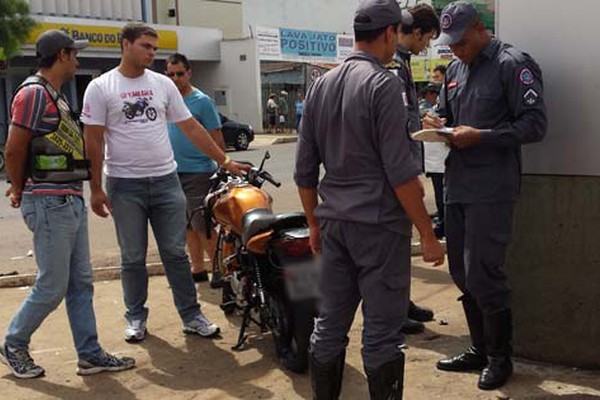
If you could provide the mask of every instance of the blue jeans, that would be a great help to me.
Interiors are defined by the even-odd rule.
[[[10,347],[27,349],[32,335],[51,312],[66,298],[66,308],[77,353],[81,359],[97,355],[102,350],[98,343],[95,316],[93,308],[93,281],[92,270],[89,258],[89,247],[87,217],[87,209],[81,197],[70,195],[23,195],[21,211],[26,224],[33,233],[33,242],[38,271],[37,279],[30,293],[11,322],[5,341]]]
[[[107,178],[107,194],[112,207],[112,213],[121,252],[121,276],[125,305],[127,309],[125,316],[128,320],[147,320],[148,309],[145,305],[148,295],[148,274],[146,264],[146,259],[148,240],[148,221],[152,227],[166,275],[171,288],[177,310],[184,323],[189,321],[199,314],[200,307],[197,301],[196,290],[191,273],[189,260],[185,250],[186,238],[186,200],[176,172],[164,176],[143,178]]]

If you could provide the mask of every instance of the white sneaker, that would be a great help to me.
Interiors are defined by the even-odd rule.
[[[147,332],[146,324],[146,320],[127,320],[127,325],[125,329],[125,340],[130,343],[134,343],[143,341]]]
[[[195,318],[188,322],[183,325],[183,332],[187,334],[197,334],[203,337],[211,337],[216,335],[220,333],[220,328],[215,324],[210,321],[200,312]]]

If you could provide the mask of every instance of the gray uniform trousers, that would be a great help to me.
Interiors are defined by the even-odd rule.
[[[399,347],[403,342],[403,335],[401,329],[405,320],[408,307],[410,286],[410,237],[388,230],[380,225],[332,220],[322,220],[321,227],[322,251],[322,269],[319,285],[321,299],[319,315],[311,339],[311,352],[318,362],[327,363],[338,357],[347,344],[347,334],[351,326],[358,306],[361,300],[363,316],[362,349],[363,363],[367,372],[374,371],[384,364],[398,358],[402,352]]]
[[[499,202],[497,203],[452,203],[446,205],[445,225],[447,242],[447,249],[450,272],[453,279],[458,288],[465,294],[470,294],[476,301],[484,314],[493,314],[510,308],[510,290],[504,270],[504,266],[506,251],[511,239],[514,202]]]

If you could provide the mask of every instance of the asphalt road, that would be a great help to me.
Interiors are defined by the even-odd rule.
[[[274,197],[273,207],[275,212],[281,212],[300,211],[301,207],[293,179],[293,170],[296,143],[288,143],[258,147],[252,147],[247,151],[229,153],[232,158],[239,161],[249,161],[258,166],[267,150],[272,157],[265,162],[265,168],[283,184],[278,189],[268,183],[262,187]],[[7,199],[1,199],[0,204],[0,275],[15,272],[20,274],[35,273],[36,269],[35,261],[32,256],[32,249],[31,234],[26,228],[23,222],[19,211],[11,208]],[[89,226],[92,263],[94,267],[114,266],[119,264],[119,251],[111,217],[104,219],[90,213],[89,218]],[[433,210],[433,195],[428,179],[423,179],[426,191],[426,202],[428,209]],[[157,262],[158,258],[155,242],[152,238],[149,243],[148,262]],[[0,190],[4,193],[7,187],[6,181],[2,179]],[[90,198],[86,184],[86,199]]]
[[[35,273],[36,269],[35,261],[32,255],[32,245],[31,234],[24,225],[19,210],[11,208],[8,199],[2,198],[0,202],[0,275],[15,272],[20,274]],[[300,209],[300,204],[298,200],[292,178],[295,143],[258,147],[252,147],[244,152],[233,152],[229,153],[231,157],[237,160],[246,160],[258,165],[267,149],[271,153],[271,158],[264,167],[283,183],[280,188],[276,188],[267,183],[264,187],[274,198],[274,211],[279,212],[286,212]],[[89,226],[92,264],[96,267],[119,265],[119,251],[113,224],[111,217],[103,219],[90,212],[89,219]],[[148,262],[158,261],[156,246],[153,239],[149,243]],[[8,186],[4,178],[1,179],[0,188],[3,194]],[[89,192],[86,184],[86,201],[89,197]]]

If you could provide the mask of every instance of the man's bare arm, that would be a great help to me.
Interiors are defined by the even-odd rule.
[[[29,144],[33,136],[30,130],[11,124],[8,133],[8,137],[5,148],[5,156],[7,175],[11,183],[11,187],[7,190],[6,195],[10,197],[11,205],[16,208],[20,207],[22,193],[26,180],[27,163],[29,148]]]
[[[432,227],[430,219],[423,202],[423,189],[417,177],[410,180],[394,188],[396,196],[402,205],[405,211],[419,232],[420,235],[424,261],[429,262],[433,262],[435,266],[440,265],[444,262],[444,252],[442,247],[435,237]]]
[[[102,187],[102,168],[104,157],[104,135],[105,127],[98,125],[85,125],[84,130],[86,155],[90,161],[90,172],[91,178],[89,183],[91,192],[90,204],[94,213],[101,217],[107,217],[111,209],[108,199]]]
[[[217,144],[219,146],[221,150],[225,151],[226,149],[226,145],[225,143],[223,134],[221,129],[215,129],[210,131],[209,132],[209,133],[211,137]]]
[[[229,171],[239,176],[242,172],[250,169],[250,165],[240,164],[230,160],[224,152],[201,124],[195,119],[195,118],[191,117],[176,124],[183,133],[192,143],[220,165]]]
[[[309,225],[310,237],[310,243],[313,253],[321,253],[321,248],[320,227],[318,221],[314,215],[314,211],[318,204],[318,194],[316,188],[308,188],[298,187],[298,192],[307,221]]]

